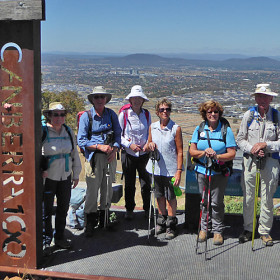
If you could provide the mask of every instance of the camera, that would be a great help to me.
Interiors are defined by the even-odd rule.
[[[114,141],[114,131],[110,130],[112,131],[110,131],[106,134],[106,138],[104,142],[105,145],[112,145]]]

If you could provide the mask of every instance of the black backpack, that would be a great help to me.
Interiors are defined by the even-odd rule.
[[[212,139],[215,140],[222,141],[226,144],[226,140],[227,128],[230,127],[230,122],[229,124],[228,120],[223,117],[220,117],[220,120],[222,124],[221,129],[222,139]],[[217,170],[215,170],[215,171],[224,173],[223,172],[223,170],[219,170],[219,168],[228,168],[230,173],[230,176],[233,172],[233,160],[225,162],[225,163],[223,167],[222,166],[220,167],[216,165]],[[206,140],[209,138],[205,137],[201,137],[200,133],[204,131],[205,123],[205,121],[204,121],[199,125],[198,134],[198,139]],[[211,139],[212,138],[208,139],[211,140]]]

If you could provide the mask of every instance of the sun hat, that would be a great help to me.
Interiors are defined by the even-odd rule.
[[[106,103],[107,103],[111,100],[112,96],[112,94],[107,92],[103,86],[97,86],[93,89],[92,93],[88,94],[88,96],[87,96],[90,103],[93,104],[92,101],[92,97],[95,95],[104,95],[102,94],[106,95],[106,100],[107,98]]]
[[[272,92],[270,86],[270,84],[257,84],[256,89],[254,93],[252,93],[252,95],[257,94],[263,94],[271,96],[278,96],[278,93]]]
[[[61,111],[62,110],[66,112],[67,114],[68,110],[66,110],[64,106],[59,102],[53,102],[49,104],[49,108],[44,110],[43,111],[43,115],[46,117],[48,117],[49,112],[57,110]]]
[[[144,99],[144,101],[149,101],[149,100],[146,95],[145,95],[143,90],[141,86],[140,85],[136,85],[131,88],[131,92],[126,96],[125,100],[129,100],[129,98],[134,97],[140,97]]]

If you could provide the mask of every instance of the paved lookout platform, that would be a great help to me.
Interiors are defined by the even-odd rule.
[[[73,240],[73,250],[60,250],[55,248],[51,257],[45,258],[41,266],[41,270],[101,276],[95,279],[104,279],[112,277],[134,279],[252,279],[279,279],[280,271],[279,251],[280,247],[280,220],[275,217],[272,233],[275,243],[273,247],[264,247],[258,236],[255,240],[254,253],[250,242],[243,244],[238,244],[238,236],[242,230],[242,215],[227,215],[225,219],[226,228],[224,246],[214,246],[212,237],[208,242],[207,261],[204,254],[205,243],[199,245],[199,254],[195,254],[196,234],[190,232],[184,226],[184,212],[178,212],[178,236],[170,241],[164,240],[164,234],[159,235],[158,238],[152,237],[148,240],[148,221],[144,216],[144,211],[135,211],[135,218],[131,221],[125,221],[124,216],[124,209],[112,209],[117,215],[120,222],[111,230],[97,229],[92,238],[85,238],[83,231],[67,229],[67,236]]]

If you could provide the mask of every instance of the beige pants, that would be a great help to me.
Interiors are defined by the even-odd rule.
[[[87,188],[85,206],[85,213],[89,214],[90,213],[97,212],[98,204],[98,196],[100,191],[100,210],[105,210],[107,205],[110,209],[112,194],[112,175],[115,170],[111,163],[109,166],[109,176],[107,176],[108,164],[107,155],[102,153],[96,153],[93,159],[94,166],[94,172],[92,169],[91,164],[87,160],[85,163],[85,168]],[[108,186],[106,185],[108,180]]]
[[[258,230],[259,234],[269,234],[272,227],[273,221],[273,196],[278,186],[279,163],[278,160],[272,158],[267,156],[264,168],[260,172],[260,182],[259,191],[261,198],[261,207],[260,212],[259,225]],[[250,163],[251,159],[244,158],[244,171],[242,181],[242,186],[244,199],[243,202],[243,207],[244,229],[252,232],[253,228],[254,202],[255,193],[256,177],[256,172],[257,172],[255,159]]]

